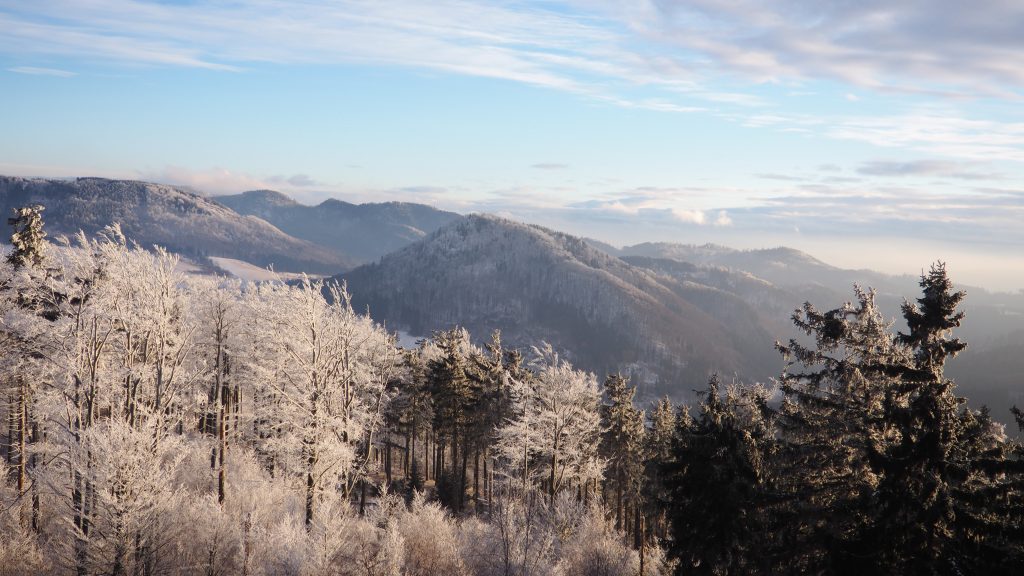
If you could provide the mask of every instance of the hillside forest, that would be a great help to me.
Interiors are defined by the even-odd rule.
[[[1024,566],[1024,449],[986,409],[969,409],[943,367],[968,345],[956,333],[969,303],[937,262],[920,279],[921,292],[903,304],[901,330],[876,307],[873,290],[854,286],[849,303],[804,304],[791,318],[804,337],[779,344],[779,375],[764,384],[732,383],[711,374],[695,405],[636,405],[633,385],[620,374],[595,375],[575,368],[543,341],[528,349],[504,346],[499,332],[478,347],[465,329],[442,330],[406,349],[383,327],[355,308],[345,286],[331,281],[253,282],[182,274],[176,254],[135,245],[116,226],[50,244],[38,206],[16,210],[10,251],[0,266],[0,453],[5,471],[0,487],[0,574],[151,575],[166,574],[423,575],[914,574],[1013,574]]]

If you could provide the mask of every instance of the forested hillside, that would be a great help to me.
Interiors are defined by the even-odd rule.
[[[672,277],[636,267],[592,248],[584,240],[540,227],[521,224],[491,216],[473,215],[447,226],[418,243],[341,276],[352,292],[357,309],[369,308],[370,314],[390,327],[421,335],[460,324],[479,336],[500,328],[505,341],[520,347],[546,340],[577,365],[599,372],[633,372],[648,397],[662,392],[680,396],[701,385],[712,372],[749,380],[768,378],[780,364],[770,350],[776,336],[765,329],[757,312],[733,294],[697,282],[681,282]]]
[[[480,348],[461,327],[435,333],[410,350],[353,305],[349,295],[335,283],[241,283],[223,278],[182,276],[175,255],[132,247],[117,226],[65,249],[48,246],[39,210],[26,206],[13,219],[12,249],[0,266],[0,348],[3,481],[0,485],[0,573],[22,574],[570,575],[751,574],[1011,574],[1024,563],[1024,448],[984,411],[969,410],[943,368],[967,345],[956,336],[966,303],[939,264],[920,279],[921,295],[903,306],[904,331],[880,314],[872,292],[856,291],[852,302],[823,311],[807,303],[793,319],[807,339],[778,346],[784,362],[777,389],[710,378],[692,411],[666,400],[638,405],[629,379],[579,370],[542,342],[529,350],[508,346],[497,333]],[[435,242],[488,230],[487,240],[528,238],[584,275],[647,283],[644,275],[568,237],[491,218],[473,218],[436,234]],[[580,278],[564,272],[559,287],[577,288]]]
[[[8,216],[14,208],[35,204],[44,206],[51,238],[61,234],[71,237],[81,230],[91,235],[116,222],[128,237],[147,248],[159,245],[171,251],[196,259],[217,256],[239,259],[264,267],[272,265],[282,271],[332,274],[349,267],[351,262],[328,249],[290,236],[259,218],[242,216],[227,208],[200,195],[175,187],[138,181],[79,178],[72,180],[32,179],[0,176],[0,210]]]

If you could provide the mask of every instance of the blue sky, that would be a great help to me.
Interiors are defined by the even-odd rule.
[[[135,178],[186,185],[211,195],[270,187],[312,204],[332,195],[354,201],[410,200],[461,211],[489,211],[623,244],[650,240],[723,243],[741,248],[792,245],[839,265],[913,273],[942,257],[958,279],[1004,290],[1024,289],[1024,119],[1020,113],[1024,68],[1024,6],[1012,1],[936,2],[802,2],[765,0],[497,2],[431,1],[258,1],[0,0],[0,173],[28,176],[101,176]]]

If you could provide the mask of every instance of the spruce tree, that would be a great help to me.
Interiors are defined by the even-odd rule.
[[[731,388],[723,395],[719,379],[712,377],[704,394],[699,416],[692,423],[681,417],[673,444],[672,459],[666,463],[666,473],[670,480],[668,515],[672,526],[670,551],[680,562],[678,574],[732,574],[755,573],[765,570],[763,549],[766,533],[762,509],[765,498],[766,462],[771,453],[771,425],[765,418],[764,393],[756,388],[741,389]]]
[[[604,489],[606,499],[614,508],[617,529],[630,529],[623,521],[629,510],[635,510],[639,502],[643,465],[644,418],[642,412],[633,406],[634,387],[630,387],[626,378],[618,374],[608,375],[604,383],[604,402],[600,407],[602,431],[599,453],[606,462]]]
[[[885,321],[874,302],[874,293],[855,287],[856,301],[822,313],[808,303],[794,313],[793,320],[798,329],[815,341],[811,347],[794,340],[778,347],[788,362],[779,383],[784,398],[777,410],[780,445],[779,457],[773,461],[774,486],[778,499],[774,514],[781,527],[773,549],[776,560],[808,572],[857,573],[876,567],[876,548],[865,538],[873,523],[873,492],[879,476],[872,458],[875,444],[888,436],[883,404],[889,387],[895,380],[889,374],[893,366],[905,365],[911,358],[904,348],[892,342],[891,323]]]
[[[461,511],[464,504],[468,458],[467,450],[470,412],[477,395],[475,388],[468,375],[468,360],[466,353],[469,348],[469,337],[465,330],[457,328],[435,334],[435,341],[441,351],[441,356],[428,362],[429,380],[434,418],[434,430],[444,438],[444,444],[439,445],[438,458],[442,461],[438,468],[438,494],[442,501],[457,511]],[[446,447],[450,452],[450,462],[444,463]]]
[[[665,511],[668,504],[669,485],[663,470],[663,463],[669,461],[672,457],[673,438],[677,424],[677,418],[672,404],[668,397],[664,397],[656,403],[650,417],[650,426],[646,431],[644,442],[644,483],[642,492],[647,510],[647,515],[651,520],[650,535],[662,539],[667,538],[667,519]]]
[[[876,490],[879,506],[873,540],[881,552],[883,566],[895,573],[957,573],[967,568],[963,543],[957,536],[958,508],[966,504],[962,491],[978,456],[966,442],[964,418],[960,411],[965,399],[954,395],[954,383],[943,375],[945,362],[966,348],[966,344],[950,333],[959,326],[965,314],[957,309],[966,293],[953,291],[943,263],[936,263],[920,280],[923,296],[914,303],[905,302],[902,309],[909,331],[897,335],[897,342],[908,347],[914,358],[906,365],[892,367],[899,370],[900,383],[888,388],[883,407],[885,421],[891,426],[887,438],[872,456],[880,468],[880,479]]]

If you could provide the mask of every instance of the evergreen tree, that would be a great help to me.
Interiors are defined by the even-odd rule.
[[[945,362],[966,348],[966,344],[950,334],[959,325],[965,314],[957,309],[966,293],[953,291],[943,263],[937,263],[919,281],[924,295],[915,303],[905,302],[902,308],[909,332],[897,335],[897,342],[906,346],[913,355],[913,361],[898,367],[900,381],[887,389],[883,407],[884,419],[891,427],[887,441],[879,443],[873,457],[881,471],[877,489],[878,515],[874,529],[874,541],[881,553],[881,564],[894,573],[955,573],[969,570],[964,543],[958,536],[957,519],[961,508],[970,505],[962,493],[980,455],[973,450],[965,429],[965,417],[960,412],[965,400],[954,395],[954,383],[943,375]]]
[[[630,386],[626,378],[618,374],[611,374],[604,381],[604,401],[601,406],[602,433],[599,453],[606,463],[604,487],[605,498],[613,508],[617,528],[629,530],[630,526],[625,521],[627,516],[638,512],[643,466],[644,417],[642,412],[633,406],[635,388]]]
[[[490,343],[485,344],[486,352],[475,352],[471,358],[471,366],[468,374],[477,393],[470,411],[469,426],[469,442],[466,446],[473,451],[473,494],[475,503],[480,503],[482,487],[484,499],[490,502],[490,473],[493,469],[491,447],[497,439],[497,431],[504,423],[510,412],[510,400],[506,385],[509,373],[520,369],[518,355],[505,350],[502,344],[500,331],[495,330],[492,334]],[[481,477],[481,460],[483,468]]]
[[[647,514],[651,521],[650,535],[663,539],[667,537],[667,519],[665,511],[669,501],[669,484],[665,475],[663,463],[669,462],[672,458],[673,440],[677,424],[677,417],[669,397],[664,397],[657,402],[650,416],[650,426],[646,431],[644,443],[644,477],[643,496],[646,502]]]
[[[7,257],[7,261],[16,268],[29,267],[41,268],[45,262],[46,244],[45,240],[46,234],[43,228],[42,214],[44,207],[40,205],[33,205],[14,209],[15,216],[8,219],[8,224],[15,229],[10,238],[13,250]]]
[[[466,477],[468,462],[469,425],[471,410],[478,397],[478,390],[468,375],[469,334],[463,329],[455,328],[435,335],[434,339],[441,352],[440,356],[429,362],[429,388],[431,392],[434,418],[434,429],[444,440],[437,447],[438,493],[443,502],[457,511],[461,511],[465,503]],[[450,458],[445,462],[447,448]]]
[[[875,307],[872,293],[857,290],[858,302],[821,314],[808,304],[793,317],[798,327],[816,340],[813,348],[792,341],[781,349],[791,361],[781,380],[784,399],[777,413],[781,448],[771,476],[776,499],[771,505],[778,537],[773,544],[774,557],[801,572],[844,574],[932,574],[999,573],[1020,562],[1021,505],[1013,503],[1022,493],[1021,459],[986,412],[963,409],[964,400],[955,395],[954,383],[943,375],[945,362],[967,346],[951,334],[964,317],[957,309],[965,294],[954,291],[941,263],[921,278],[923,297],[902,307],[909,331],[894,335]]]
[[[693,423],[681,417],[673,444],[672,459],[665,464],[671,487],[668,512],[672,528],[671,552],[680,562],[678,574],[733,574],[764,572],[763,541],[766,535],[761,509],[765,499],[766,461],[771,455],[771,426],[765,418],[764,392],[756,388],[741,390],[732,387],[723,395],[718,377],[712,377],[704,394],[699,415]]]
[[[777,411],[780,454],[773,462],[774,489],[780,498],[774,514],[782,527],[773,551],[777,560],[808,572],[858,573],[876,564],[869,559],[878,551],[864,539],[873,522],[873,492],[879,478],[871,457],[874,444],[886,438],[887,424],[882,410],[886,391],[895,380],[888,374],[892,366],[905,364],[909,357],[905,350],[892,342],[890,327],[876,307],[873,292],[855,287],[856,301],[822,313],[809,303],[794,313],[793,320],[798,329],[815,340],[812,348],[794,340],[778,347],[788,362],[779,383],[784,398]]]

